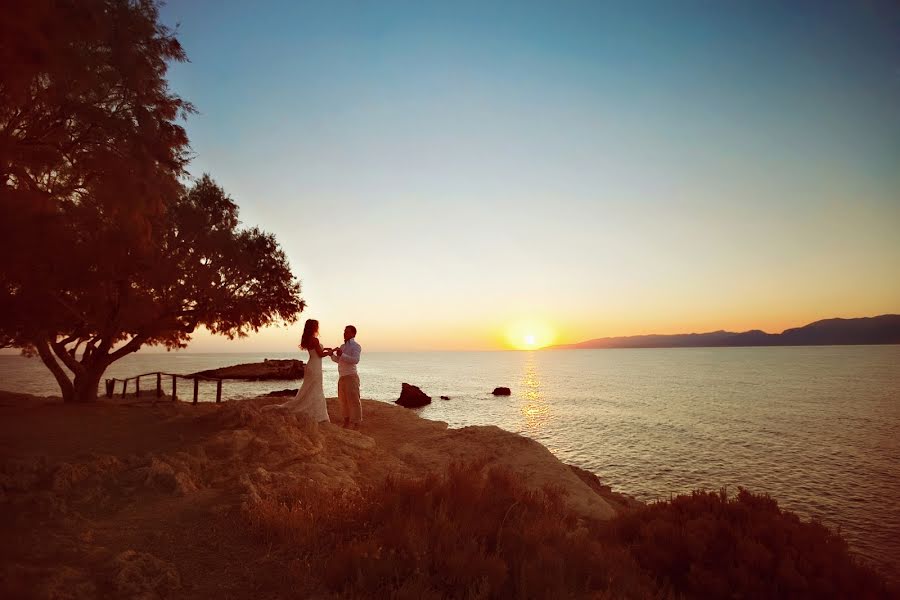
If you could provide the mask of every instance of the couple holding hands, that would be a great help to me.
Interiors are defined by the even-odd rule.
[[[262,410],[281,410],[305,414],[317,422],[330,422],[324,392],[322,370],[322,358],[329,357],[338,364],[338,396],[345,428],[359,429],[361,420],[360,383],[357,367],[361,354],[361,348],[355,339],[357,331],[355,326],[347,325],[343,331],[344,342],[339,348],[323,348],[318,340],[319,324],[317,320],[308,319],[305,323],[299,347],[308,351],[309,357],[304,370],[303,382],[295,397],[285,403],[265,406]]]

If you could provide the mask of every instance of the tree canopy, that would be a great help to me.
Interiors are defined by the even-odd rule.
[[[56,378],[65,399],[80,401],[95,399],[100,376],[109,364],[148,343],[183,348],[197,325],[233,338],[280,320],[292,322],[303,307],[299,285],[273,236],[252,228],[239,230],[237,205],[206,175],[189,187],[184,184],[190,149],[184,128],[179,124],[194,108],[169,90],[166,75],[168,62],[187,60],[172,32],[158,22],[157,4],[150,0],[5,0],[0,32],[0,211],[5,216],[0,223],[0,345],[38,354]]]
[[[4,182],[4,202],[29,203],[37,211],[62,202],[94,204],[120,223],[149,236],[146,217],[162,209],[164,199],[177,193],[177,177],[182,175],[189,158],[188,137],[178,121],[195,109],[170,91],[165,77],[169,61],[186,61],[185,53],[170,30],[158,23],[158,10],[150,0],[6,0],[0,27],[0,181]]]

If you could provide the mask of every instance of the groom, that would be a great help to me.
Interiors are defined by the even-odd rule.
[[[339,376],[338,385],[338,396],[343,416],[343,427],[348,428],[358,429],[361,421],[360,382],[357,369],[361,354],[361,346],[354,340],[357,332],[355,325],[347,325],[344,330],[343,335],[345,342],[341,347],[334,350],[331,356],[332,360],[337,363]]]

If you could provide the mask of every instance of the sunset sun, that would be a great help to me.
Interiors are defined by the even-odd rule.
[[[508,347],[519,350],[535,350],[553,344],[557,336],[554,327],[545,322],[534,320],[528,320],[510,324],[506,330],[506,342]]]

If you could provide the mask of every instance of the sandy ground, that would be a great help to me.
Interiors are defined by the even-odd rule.
[[[216,405],[130,399],[101,401],[89,406],[68,406],[53,398],[40,398],[0,392],[0,528],[5,542],[0,549],[0,597],[71,598],[112,597],[134,598],[207,597],[214,591],[220,597],[264,596],[274,578],[284,577],[284,570],[266,559],[264,550],[247,542],[239,511],[264,498],[289,497],[295,490],[362,491],[389,476],[420,477],[429,471],[441,471],[454,461],[509,467],[536,488],[551,484],[563,491],[571,509],[585,519],[609,519],[632,501],[609,491],[595,475],[565,466],[539,443],[492,426],[449,429],[445,423],[421,419],[415,412],[381,402],[363,400],[364,423],[360,432],[275,412],[260,412],[260,406],[281,400],[262,398]],[[331,420],[338,421],[336,400],[330,399]]]

